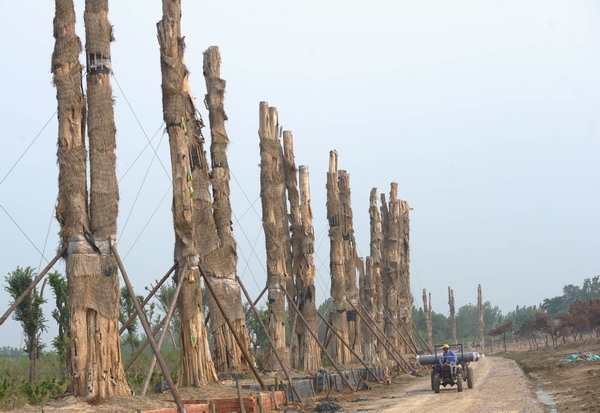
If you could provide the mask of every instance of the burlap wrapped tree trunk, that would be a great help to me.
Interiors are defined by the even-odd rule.
[[[194,196],[193,179],[201,165],[197,152],[197,138],[191,133],[198,133],[199,129],[195,115],[190,113],[190,101],[189,84],[187,78],[188,73],[183,60],[184,43],[181,33],[181,0],[163,0],[163,18],[157,25],[161,62],[163,105],[163,117],[168,131],[171,157],[173,188],[173,209],[175,236],[175,260],[178,264],[177,277],[186,277],[185,283],[179,297],[181,351],[181,367],[178,380],[182,386],[201,386],[216,381],[217,377],[208,345],[207,332],[202,311],[202,298],[200,286],[199,257],[196,235],[197,217],[194,216]],[[188,269],[186,274],[180,273],[186,265]]]
[[[269,107],[267,102],[260,102],[259,111],[259,124],[260,152],[261,159],[260,170],[262,210],[262,218],[265,235],[267,258],[268,317],[268,333],[273,341],[275,349],[268,348],[263,365],[264,369],[273,371],[282,369],[272,352],[277,351],[284,364],[289,364],[289,353],[286,343],[286,328],[285,295],[281,288],[286,288],[288,277],[292,276],[288,273],[289,247],[289,232],[286,206],[283,155],[278,135],[279,129],[277,109],[273,107]]]
[[[330,253],[331,296],[333,303],[333,309],[330,314],[332,328],[338,332],[342,340],[348,342],[349,338],[347,317],[348,305],[346,301],[346,293],[343,234],[341,225],[343,210],[339,192],[338,175],[338,156],[336,151],[330,151],[329,168],[327,175],[327,215],[329,223]],[[343,344],[337,336],[332,338],[329,351],[337,363],[344,364],[351,362],[351,353]]]
[[[350,176],[345,170],[338,171],[338,179],[339,197],[342,209],[342,216],[341,226],[343,243],[344,259],[344,278],[346,289],[346,299],[352,302],[353,306],[358,306],[359,296],[357,281],[358,258],[356,248],[356,241],[354,236],[353,221],[353,215],[351,201]],[[349,309],[347,312],[349,343],[356,354],[362,358],[361,321],[355,310]]]
[[[381,260],[383,236],[382,229],[381,217],[377,202],[377,188],[372,188],[370,194],[370,204],[369,208],[370,224],[370,263],[367,259],[367,272],[371,272],[372,283],[373,287],[372,298],[373,307],[372,309],[373,319],[376,323],[380,331],[384,331],[385,326],[384,317],[385,293],[381,272]],[[378,341],[375,336],[374,338],[379,359],[387,359],[387,353],[385,349]]]
[[[207,89],[205,99],[209,112],[211,139],[210,151],[212,168],[209,176],[207,162],[204,155],[203,142],[198,131],[193,128],[198,156],[202,166],[193,172],[194,204],[194,211],[197,227],[197,239],[201,265],[210,279],[213,288],[224,308],[228,311],[227,315],[248,350],[248,354],[252,355],[250,341],[242,305],[240,287],[236,280],[237,268],[237,258],[236,243],[232,230],[232,213],[230,201],[230,173],[227,155],[228,136],[225,127],[226,116],[224,106],[225,81],[220,78],[221,59],[218,47],[214,46],[204,52],[204,73]],[[214,340],[214,362],[218,373],[240,373],[249,370],[249,364],[255,360],[245,360],[240,349],[215,302],[212,294],[207,294],[207,302],[211,316],[210,326]],[[208,185],[212,184],[212,200]],[[189,103],[193,106],[193,100],[189,99]]]
[[[108,0],[88,0],[85,5],[86,47],[90,153],[91,193],[89,206],[87,196],[85,130],[86,117],[85,102],[82,92],[81,66],[78,59],[82,44],[75,33],[75,14],[72,0],[57,0],[54,24],[55,48],[52,58],[52,70],[57,91],[59,126],[58,142],[59,186],[56,216],[61,226],[61,242],[67,244],[66,261],[70,315],[70,370],[74,394],[87,399],[101,400],[111,396],[130,394],[122,366],[118,326],[119,285],[115,262],[110,252],[110,245],[115,239],[118,204],[118,191],[115,169],[115,130],[112,102],[112,92],[109,80],[110,70],[110,45],[112,30],[108,20]]]

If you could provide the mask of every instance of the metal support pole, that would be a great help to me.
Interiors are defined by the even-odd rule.
[[[297,314],[306,327],[307,330],[315,340],[329,359],[331,363],[340,376],[346,386],[353,392],[357,391],[352,387],[337,365],[338,364],[334,362],[333,358],[320,341],[316,335],[310,327],[305,319],[287,291],[283,286],[279,285],[279,288],[285,293]]]
[[[201,275],[204,279],[206,286],[209,290],[223,317],[240,350],[245,358],[253,374],[259,383],[263,391],[267,389],[265,384],[256,368],[253,364],[247,350],[243,344],[233,325],[222,306],[219,298],[214,291],[211,283],[208,277],[199,265],[199,271]]]
[[[160,351],[160,347],[161,348],[168,329],[169,328],[169,324],[173,315],[177,302],[183,283],[183,281],[186,277],[187,270],[188,266],[187,261],[179,275],[179,278],[174,295],[169,307],[168,312],[165,319],[164,327],[162,331],[157,344]],[[145,396],[150,380],[156,364],[156,357],[153,358],[148,369],[148,372],[142,387],[140,394],[143,396]]]
[[[142,309],[147,303],[154,295],[162,285],[166,281],[177,266],[177,264],[174,264],[167,273],[157,284],[143,301],[141,304]],[[135,319],[137,317],[137,313],[134,313],[122,326],[119,331],[119,335],[123,334],[123,333],[127,328]]]
[[[36,277],[29,286],[18,298],[9,308],[0,319],[0,325],[2,325],[11,314],[31,292],[35,287],[47,273],[56,263],[67,249],[67,247],[63,247],[57,254],[42,271]]]
[[[384,382],[368,367],[368,366],[362,358],[354,351],[350,345],[345,342],[341,336],[326,320],[317,310],[318,315],[321,319],[327,326],[336,336],[349,350],[352,354],[367,370],[371,375],[377,379],[380,384]]]
[[[139,302],[135,299],[136,295],[131,284],[119,255],[114,245],[111,244],[111,248],[120,270],[130,296],[134,298],[133,301],[142,325],[158,361],[174,399],[180,413],[185,413],[186,411],[176,386],[172,379],[168,368],[153,337],[151,329],[142,310]]]
[[[240,278],[236,275],[236,279],[246,298],[251,307],[250,310],[253,311],[259,324],[265,333],[270,346],[288,381],[290,388],[296,397],[299,402],[303,401],[296,389],[292,381],[290,374],[283,361],[280,357],[270,336],[267,328],[261,318],[255,305],[252,301],[250,296]]]

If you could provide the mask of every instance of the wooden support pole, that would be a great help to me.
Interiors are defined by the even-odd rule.
[[[135,308],[148,339],[161,368],[174,399],[180,413],[185,413],[185,409],[176,386],[172,379],[168,368],[153,337],[151,329],[143,312],[139,303],[135,298],[136,296],[119,255],[115,247],[111,243],[111,250],[113,253],[120,270],[130,296],[134,298],[133,300]]]
[[[433,353],[433,349],[428,346],[424,339],[421,335],[419,331],[413,326],[413,331],[419,340],[419,342],[422,346],[422,348],[428,351],[432,351]]]
[[[247,297],[248,303],[250,304],[250,308],[246,311],[245,315],[246,319],[253,310],[253,307],[257,305],[257,304],[268,289],[265,285],[265,287],[256,299],[252,302],[250,297],[248,294]],[[240,283],[240,280],[238,276],[238,283]]]
[[[240,407],[240,411],[241,413],[245,413],[245,408],[244,406],[242,394],[241,387],[239,380],[236,380],[236,388],[238,399],[238,400]]]
[[[149,342],[147,338],[146,339],[142,344],[136,349],[136,351],[128,362],[124,369],[125,373],[131,367],[136,360],[141,354],[148,344]],[[152,332],[153,336],[155,336],[160,330],[165,323],[166,319],[166,315],[159,323]]]
[[[177,266],[177,264],[174,264],[167,273],[156,285],[140,305],[142,309],[155,294],[162,285],[170,276]],[[135,319],[137,317],[137,313],[134,313],[122,326],[119,331],[119,335],[123,334],[123,333],[127,328]]]
[[[241,289],[247,300],[251,306],[251,311],[253,311],[259,324],[265,333],[270,347],[279,364],[287,378],[290,388],[299,402],[302,402],[302,399],[298,393],[294,385],[291,377],[287,368],[286,367],[284,362],[281,358],[276,350],[275,345],[271,337],[270,337],[268,329],[261,318],[255,305],[252,301],[249,294],[244,285],[241,279],[236,275],[236,279]]]
[[[406,339],[404,335],[400,329],[394,323],[392,319],[388,313],[384,311],[384,314],[390,322],[393,327],[400,336],[400,337],[409,348],[413,351],[414,351],[415,355],[418,355],[418,351],[415,344]]]
[[[401,354],[385,335],[379,328],[359,301],[359,304],[365,313],[368,319],[381,335],[381,336],[397,354],[405,365],[409,367],[415,374],[416,372],[404,358]],[[372,334],[374,334],[388,353],[396,362],[399,368],[403,370],[403,372],[408,373],[408,371],[403,367],[399,361],[394,355],[388,346],[386,346],[384,342],[375,332],[371,327]],[[350,304],[367,325],[369,325],[366,320],[357,308],[352,304],[354,303],[349,302]]]
[[[266,386],[259,373],[254,365],[251,361],[252,359],[236,331],[232,323],[221,304],[220,299],[216,294],[208,277],[205,273],[201,266],[198,265],[199,271],[205,282],[206,286],[210,292],[217,306],[229,328],[240,350],[247,361],[250,368],[253,374],[259,383],[262,390],[267,390]]]
[[[410,341],[410,345],[409,343],[406,343],[410,346],[411,345],[415,348],[415,351],[417,347],[413,337],[412,336],[409,332],[407,327],[402,318],[398,318],[399,323],[402,328],[403,328],[404,332],[408,335]]]
[[[183,267],[183,269],[179,275],[179,279],[177,284],[176,289],[166,316],[163,328],[157,344],[159,351],[163,343],[166,336],[167,331],[176,306],[177,302],[187,271],[188,267],[188,263],[186,262]],[[156,364],[156,355],[152,360],[148,369],[148,373],[147,374],[140,393],[143,396],[145,396],[150,380]]]
[[[297,306],[293,301],[287,290],[280,285],[279,287],[284,293],[292,304],[292,308],[293,308],[300,319],[306,327],[306,329],[317,342],[323,351],[329,359],[331,363],[340,376],[345,385],[353,392],[357,391],[352,388],[346,377],[343,374],[329,352],[326,349],[320,342],[317,335],[315,333],[309,326],[306,320],[301,313]]]
[[[0,324],[1,326],[12,313],[31,292],[35,287],[47,273],[53,267],[63,254],[66,250],[66,247],[62,247],[57,254],[48,264],[36,277],[29,286],[18,298],[9,308],[0,319]]]
[[[349,344],[345,342],[339,334],[332,327],[321,314],[317,312],[318,315],[321,319],[327,326],[342,342],[349,350],[352,354],[367,370],[371,375],[377,379],[380,384],[384,382],[379,377],[371,370],[363,359],[363,358],[358,355],[352,348]]]

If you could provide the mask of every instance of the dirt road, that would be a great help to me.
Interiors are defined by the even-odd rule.
[[[543,405],[539,403],[532,385],[514,361],[499,357],[486,357],[481,360],[471,364],[474,370],[474,389],[468,389],[465,384],[463,393],[458,393],[456,387],[442,387],[439,394],[435,394],[431,389],[429,376],[412,380],[393,394],[393,389],[381,391],[381,397],[360,401],[356,400],[343,403],[344,411],[355,412],[384,412],[388,413],[399,412],[443,413],[456,412],[466,413],[471,412],[503,412],[542,413],[546,411]]]

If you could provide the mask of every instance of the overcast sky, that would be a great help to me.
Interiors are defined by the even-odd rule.
[[[597,0],[431,1],[248,1],[206,2],[183,0],[183,27],[191,85],[203,117],[208,118],[203,101],[202,52],[211,45],[220,45],[226,92],[235,231],[239,246],[239,273],[255,297],[266,283],[264,241],[260,224],[258,118],[260,100],[278,108],[281,125],[294,132],[296,162],[310,166],[318,271],[316,284],[319,303],[329,296],[328,255],[325,185],[329,149],[339,151],[339,168],[349,171],[359,255],[369,252],[369,191],[373,187],[387,193],[391,181],[399,182],[399,196],[415,208],[411,213],[411,283],[416,305],[421,306],[422,287],[433,293],[433,311],[447,313],[447,286],[454,287],[457,306],[476,302],[477,283],[482,284],[484,298],[507,313],[517,305],[531,305],[560,294],[563,285],[600,274],[600,138],[600,4]],[[0,117],[3,127],[0,157],[0,276],[22,266],[41,268],[54,256],[58,243],[58,224],[52,217],[57,191],[55,92],[51,75],[53,2],[20,2],[0,0],[0,56]],[[117,38],[112,46],[120,187],[119,250],[138,293],[172,266],[174,237],[172,224],[168,142],[162,123],[159,57],[155,26],[162,14],[160,0],[111,1],[110,17]],[[19,325],[13,321],[3,324],[0,345],[22,345]],[[79,35],[83,37],[83,1],[77,1]],[[0,289],[1,312],[9,305],[8,294]],[[158,159],[147,145],[149,138],[157,149]],[[47,343],[57,331],[51,322]]]

